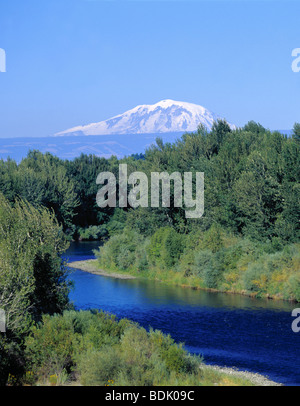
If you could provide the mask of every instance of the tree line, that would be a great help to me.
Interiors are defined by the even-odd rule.
[[[188,234],[196,229],[206,231],[214,224],[234,233],[261,241],[268,239],[282,244],[299,241],[299,156],[300,124],[295,123],[292,137],[288,137],[278,132],[271,132],[255,122],[250,122],[242,128],[232,131],[226,121],[220,120],[214,123],[211,132],[201,125],[195,133],[186,133],[174,143],[165,143],[159,138],[144,154],[134,155],[121,159],[114,157],[107,159],[91,155],[83,155],[71,161],[60,159],[50,154],[33,150],[18,164],[13,160],[0,160],[0,191],[13,204],[17,197],[26,200],[35,207],[43,206],[53,211],[64,232],[72,238],[95,239],[107,239],[127,226],[145,235],[151,235],[161,226],[170,226],[181,234]],[[205,172],[205,214],[200,220],[186,219],[182,208],[147,208],[99,208],[96,203],[97,186],[96,179],[99,172],[110,171],[118,178],[118,168],[120,163],[127,163],[129,172],[141,171],[149,176],[153,172]]]

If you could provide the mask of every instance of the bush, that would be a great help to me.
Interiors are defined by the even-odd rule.
[[[114,208],[114,213],[110,218],[106,225],[109,235],[110,238],[114,235],[122,234],[124,230],[126,224],[126,220],[127,214],[124,210],[119,208]]]
[[[223,273],[225,269],[224,266],[224,252],[222,251],[213,254],[213,252],[209,250],[204,250],[202,251],[198,251],[195,256],[195,268],[194,273],[202,278],[206,287],[213,289],[217,289],[221,283],[223,279]]]
[[[175,264],[179,259],[184,250],[184,236],[176,232],[173,228],[167,227],[162,227],[154,233],[147,248],[148,255],[151,262],[156,265],[160,265],[168,269],[175,265]]]
[[[187,377],[198,376],[200,359],[188,354],[181,345],[176,344],[172,338],[159,331],[147,331],[126,319],[117,321],[115,316],[101,312],[77,311],[67,311],[63,315],[45,316],[40,324],[32,328],[31,336],[27,338],[25,351],[27,359],[27,371],[31,372],[24,375],[23,382],[32,381],[33,376],[40,380],[50,379],[54,385],[67,381],[69,372],[76,373],[82,385],[109,385],[113,383],[117,385],[149,385],[168,384],[169,380],[180,379],[191,382]]]
[[[244,285],[247,290],[261,293],[266,292],[266,286],[269,276],[269,272],[265,270],[263,271],[260,264],[258,263],[253,263],[255,264],[250,264],[245,273],[243,277]]]
[[[69,293],[72,282],[67,279],[68,270],[64,265],[61,255],[68,245],[67,241],[53,214],[44,208],[36,208],[27,202],[16,199],[13,205],[8,202],[0,192],[0,308],[6,311],[6,326],[7,332],[5,337],[0,336],[0,384],[5,383],[9,372],[14,375],[20,375],[24,363],[23,344],[24,339],[29,333],[32,322],[40,320],[43,313],[59,313],[69,307]]]
[[[115,235],[102,247],[96,252],[96,256],[99,260],[100,265],[108,268],[115,267],[121,270],[125,270],[135,265],[136,261],[136,251],[143,245],[144,239],[141,235],[133,231],[127,231],[122,234]]]
[[[155,348],[151,346],[148,334],[145,329],[141,328],[133,327],[128,329],[127,329],[121,339],[120,348],[124,365],[122,376],[123,381],[126,379],[128,385],[138,384],[139,385],[152,385],[155,378],[153,372],[154,366],[153,359]]]
[[[181,255],[184,250],[184,238],[181,234],[177,233],[174,229],[170,228],[165,234],[164,244],[162,252],[162,260],[163,260],[166,267],[166,268],[170,268],[175,265],[175,264],[179,259]]]
[[[138,271],[144,271],[149,269],[149,262],[147,254],[147,246],[148,248],[150,241],[148,237],[145,241],[138,246],[135,253],[136,255],[136,260],[135,264]]]
[[[300,272],[298,272],[298,273],[290,275],[290,276],[284,287],[284,293],[286,297],[286,298],[290,298],[299,302],[300,302]]]
[[[132,324],[129,320],[123,319],[118,322],[116,320],[116,316],[95,310],[95,311],[66,311],[63,316],[66,321],[73,326],[74,332],[76,335],[76,339],[75,356],[88,348],[99,349],[106,345],[113,345],[119,342],[120,338],[128,326]]]
[[[260,294],[268,294],[280,297],[294,299],[299,298],[300,281],[298,269],[300,265],[300,255],[298,246],[296,244],[284,247],[284,249],[271,254],[263,253],[256,259],[249,263],[245,272],[242,278],[246,289],[250,291],[254,291]]]
[[[117,376],[122,368],[122,364],[118,352],[117,348],[109,346],[105,346],[100,350],[92,349],[81,354],[81,355],[77,363],[76,369],[80,376],[80,381],[82,385],[92,386],[99,385],[104,386],[110,381],[114,381]]]
[[[222,247],[223,249],[223,239],[220,226],[213,224],[209,230],[205,233],[204,234],[202,244],[201,244],[204,249],[208,249],[214,253],[218,252]]]
[[[198,373],[199,365],[203,360],[198,356],[192,356],[184,349],[182,344],[176,344],[170,335],[165,335],[159,330],[150,330],[149,336],[151,341],[154,345],[160,357],[166,364],[168,370],[178,373]]]
[[[168,335],[164,335],[161,331],[156,330],[152,330],[148,333],[145,329],[133,327],[127,330],[121,340],[121,348],[124,368],[121,374],[123,381],[128,385],[136,384],[137,385],[156,385],[161,383],[162,381],[169,382],[170,377],[175,373],[182,378],[184,374],[197,374],[199,370],[199,366],[201,361],[199,357],[191,356],[186,352],[181,344],[176,344],[172,338]]]
[[[55,315],[51,317],[48,315],[44,315],[42,319],[42,324],[32,327],[30,336],[26,337],[25,344],[26,348],[25,352],[27,361],[27,370],[33,371],[34,374],[45,378],[51,375],[58,375],[65,369],[69,372],[74,361],[74,338],[75,340],[73,325],[65,318],[59,315]]]

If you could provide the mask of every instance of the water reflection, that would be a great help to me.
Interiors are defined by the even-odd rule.
[[[138,305],[141,302],[146,305],[157,306],[165,306],[169,307],[172,305],[188,307],[206,307],[236,309],[253,310],[267,310],[291,312],[295,305],[290,302],[276,300],[262,299],[257,299],[246,296],[234,294],[209,292],[207,291],[187,288],[183,288],[179,286],[171,286],[160,282],[154,281],[135,279],[118,279],[102,276],[97,277],[93,274],[93,286],[88,285],[83,293],[84,298],[88,295],[91,300],[94,295],[98,298],[100,293],[103,299],[108,296],[108,292],[116,292],[113,294],[118,296],[118,302],[122,302],[123,305],[135,303]],[[85,272],[79,277],[80,271],[76,273],[76,278],[81,280],[80,284],[84,283],[82,279],[89,279]],[[77,289],[77,300],[79,292]]]

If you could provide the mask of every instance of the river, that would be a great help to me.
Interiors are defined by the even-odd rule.
[[[300,334],[292,331],[291,324],[294,319],[291,315],[293,308],[300,306],[289,302],[250,298],[245,296],[222,293],[215,293],[167,285],[159,282],[135,279],[118,279],[92,274],[71,268],[70,278],[74,281],[74,289],[69,296],[77,309],[100,309],[115,314],[120,318],[126,317],[138,323],[147,329],[151,327],[170,334],[175,341],[185,343],[185,348],[190,352],[202,355],[205,363],[231,367],[259,373],[285,385],[300,385]],[[93,250],[99,246],[98,242],[72,243],[65,256],[70,262],[94,258]]]

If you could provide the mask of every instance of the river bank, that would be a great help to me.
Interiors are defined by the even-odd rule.
[[[249,384],[257,386],[284,386],[280,383],[278,383],[261,374],[235,368],[223,366],[202,364],[202,366],[207,375],[211,373],[213,377],[215,373],[224,375],[224,384],[232,385],[236,385],[238,381],[245,382],[240,385],[245,385],[247,380]],[[113,278],[122,279],[137,279],[139,278],[136,276],[110,271],[106,271],[98,268],[97,260],[93,259],[88,260],[71,262],[67,265],[72,268],[77,269],[97,275],[106,276]]]
[[[204,375],[210,384],[236,386],[234,385],[248,386],[246,385],[263,386],[284,386],[280,383],[276,382],[261,374],[251,372],[234,368],[215,365],[210,365],[202,363],[201,368],[203,369]],[[96,259],[88,259],[90,260],[76,261],[68,263],[69,267],[97,275],[106,276],[119,279],[137,279],[137,276],[130,275],[117,272],[103,270],[98,268]]]
[[[284,386],[283,384],[270,380],[269,378],[265,376],[260,374],[242,370],[236,369],[237,368],[222,367],[215,365],[205,365],[201,367],[203,368],[209,371],[209,370],[218,372],[222,374],[226,374],[229,378],[233,378],[232,377],[244,379],[250,381],[252,385],[257,386]]]
[[[281,301],[281,300],[294,303],[299,303],[296,301],[291,299],[289,300],[284,298],[269,294],[263,295],[258,296],[256,292],[248,292],[244,290],[230,290],[222,291],[215,289],[199,286],[192,280],[189,278],[185,278],[187,279],[185,283],[182,283],[182,278],[178,281],[176,277],[166,277],[164,273],[160,273],[158,276],[155,272],[150,272],[146,275],[141,272],[137,275],[128,271],[123,271],[105,270],[99,268],[97,259],[88,259],[90,260],[76,261],[68,263],[69,267],[82,270],[93,274],[112,277],[112,278],[125,279],[145,278],[150,280],[154,280],[172,285],[179,286],[183,288],[188,288],[198,290],[204,290],[210,292],[231,294],[234,295],[241,295],[256,298],[268,299],[273,300]],[[171,275],[171,270],[166,273]]]
[[[132,275],[118,273],[116,272],[109,272],[104,270],[97,267],[97,260],[93,259],[89,259],[91,260],[77,261],[76,261],[68,263],[68,266],[72,268],[79,269],[93,274],[112,277],[114,278],[125,279],[135,279],[136,277]]]

